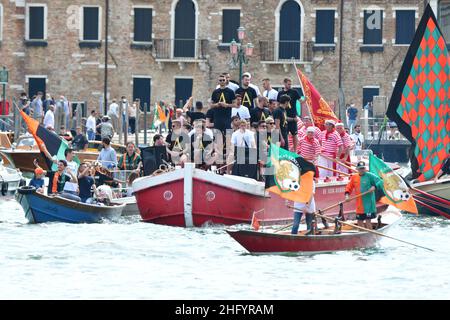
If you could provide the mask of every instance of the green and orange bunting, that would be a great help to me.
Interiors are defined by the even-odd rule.
[[[424,13],[408,51],[399,75],[387,111],[387,116],[398,125],[399,130],[412,144],[411,160],[413,172],[413,178],[423,181],[433,178],[439,170],[443,162],[448,156],[448,150],[450,143],[450,61],[449,52],[444,38],[432,9],[428,4]]]

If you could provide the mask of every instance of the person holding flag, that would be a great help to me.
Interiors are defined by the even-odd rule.
[[[290,200],[295,202],[294,211],[294,222],[292,230],[292,234],[297,234],[299,225],[303,212],[305,212],[308,230],[311,230],[312,214],[315,210],[314,192],[315,188],[313,178],[315,174],[315,166],[300,156],[296,154],[279,147],[272,143],[270,147],[270,152],[269,161],[266,172],[266,189],[270,192],[275,193],[285,199]]]
[[[351,176],[349,181],[345,189],[345,200],[349,199],[350,194],[354,191],[357,196],[369,191],[369,193],[359,197],[356,200],[356,215],[358,226],[367,228],[371,230],[372,228],[371,219],[375,219],[377,210],[376,205],[375,191],[378,187],[382,188],[383,182],[379,177],[367,171],[364,161],[359,161],[356,167],[358,173]]]

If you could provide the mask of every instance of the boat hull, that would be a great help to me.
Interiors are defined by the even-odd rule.
[[[60,222],[71,223],[99,223],[103,218],[112,219],[120,217],[125,204],[114,206],[107,206],[89,205],[66,199],[58,196],[52,197],[37,193],[34,188],[26,187],[19,189],[16,195],[16,199],[21,205],[25,213],[25,216],[30,223]]]
[[[288,208],[286,204],[293,204],[274,194],[270,194],[265,191],[263,183],[247,178],[232,176],[222,176],[213,173],[191,168],[187,165],[184,169],[179,169],[162,175],[145,177],[136,180],[133,185],[133,189],[141,217],[146,222],[182,227],[201,226],[207,223],[231,225],[251,222],[253,215],[264,224],[279,224],[292,221],[293,217],[292,209]],[[315,197],[317,208],[325,208],[344,200],[345,181],[330,183],[318,183]],[[344,212],[347,218],[354,216],[355,203],[354,201],[344,205]],[[339,214],[339,206],[325,214],[333,216]],[[379,212],[386,209],[387,205],[379,204],[378,208]]]
[[[310,236],[285,234],[253,231],[247,230],[227,230],[228,234],[248,251],[251,253],[260,254],[283,253],[309,253],[328,252],[359,249],[374,247],[382,236],[367,232],[359,232],[355,231],[346,233],[325,235],[314,235]],[[401,217],[400,213],[393,211],[389,213],[389,217],[383,214],[382,220],[389,220],[384,226],[376,231],[385,234],[392,225],[394,225]]]
[[[265,192],[263,184],[252,179],[228,176],[221,176],[213,173],[195,169],[188,164],[184,168],[154,177],[144,177],[136,180],[133,185],[133,189],[141,217],[143,221],[174,226],[184,227],[201,226],[207,223],[230,225],[245,223],[250,223],[254,213],[258,219],[268,223],[283,223],[292,220],[292,210],[288,209],[285,200],[276,195],[269,195]]]
[[[420,183],[413,184],[413,197],[415,198],[418,209],[420,214],[436,216],[440,215],[450,219],[450,206],[443,203],[443,201],[450,202],[450,178],[438,180],[436,184],[432,181]],[[419,192],[420,191],[425,192],[432,196],[428,196]],[[418,189],[419,191],[414,191],[414,189]]]

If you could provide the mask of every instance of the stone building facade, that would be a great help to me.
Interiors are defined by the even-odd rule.
[[[408,38],[411,30],[403,34],[402,26],[418,25],[427,0],[344,0],[342,7],[339,0],[109,0],[108,45],[108,98],[139,97],[153,104],[157,101],[175,102],[176,97],[184,99],[192,91],[196,100],[207,101],[216,84],[218,74],[229,70],[233,79],[238,80],[238,68],[229,69],[231,57],[228,44],[231,32],[223,27],[240,25],[246,28],[247,36],[243,43],[251,42],[254,46],[253,56],[243,70],[252,73],[252,82],[260,86],[263,78],[270,77],[273,87],[281,87],[285,77],[293,78],[293,85],[298,84],[292,62],[291,56],[329,102],[338,103],[340,81],[345,102],[353,101],[360,107],[373,95],[389,96],[408,48],[407,44],[397,43],[399,37]],[[104,90],[105,42],[105,1],[91,0],[1,0],[0,13],[0,65],[5,65],[10,70],[10,80],[7,87],[7,97],[17,96],[23,91],[32,93],[41,87],[56,97],[63,95],[72,101],[86,101],[89,109],[100,107]],[[449,28],[450,0],[431,0],[431,4],[441,17],[447,33]],[[409,15],[402,15],[401,10],[409,11]],[[397,22],[401,14],[403,21]]]

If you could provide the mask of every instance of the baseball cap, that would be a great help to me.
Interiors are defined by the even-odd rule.
[[[306,131],[307,133],[310,132],[314,133],[315,132],[315,128],[311,126],[307,128]]]
[[[40,168],[36,168],[34,171],[35,175],[39,175],[44,173],[44,170],[43,169],[39,167]]]
[[[336,123],[334,120],[327,120],[326,119],[325,124],[332,124],[334,127]]]
[[[246,72],[242,74],[244,75],[242,76],[246,76],[250,78],[251,79],[252,78],[250,73],[248,72]]]
[[[364,161],[359,161],[356,166],[356,169],[366,168],[366,165]]]
[[[342,122],[338,122],[338,124],[337,122],[335,126],[338,127],[344,127],[344,124]]]

